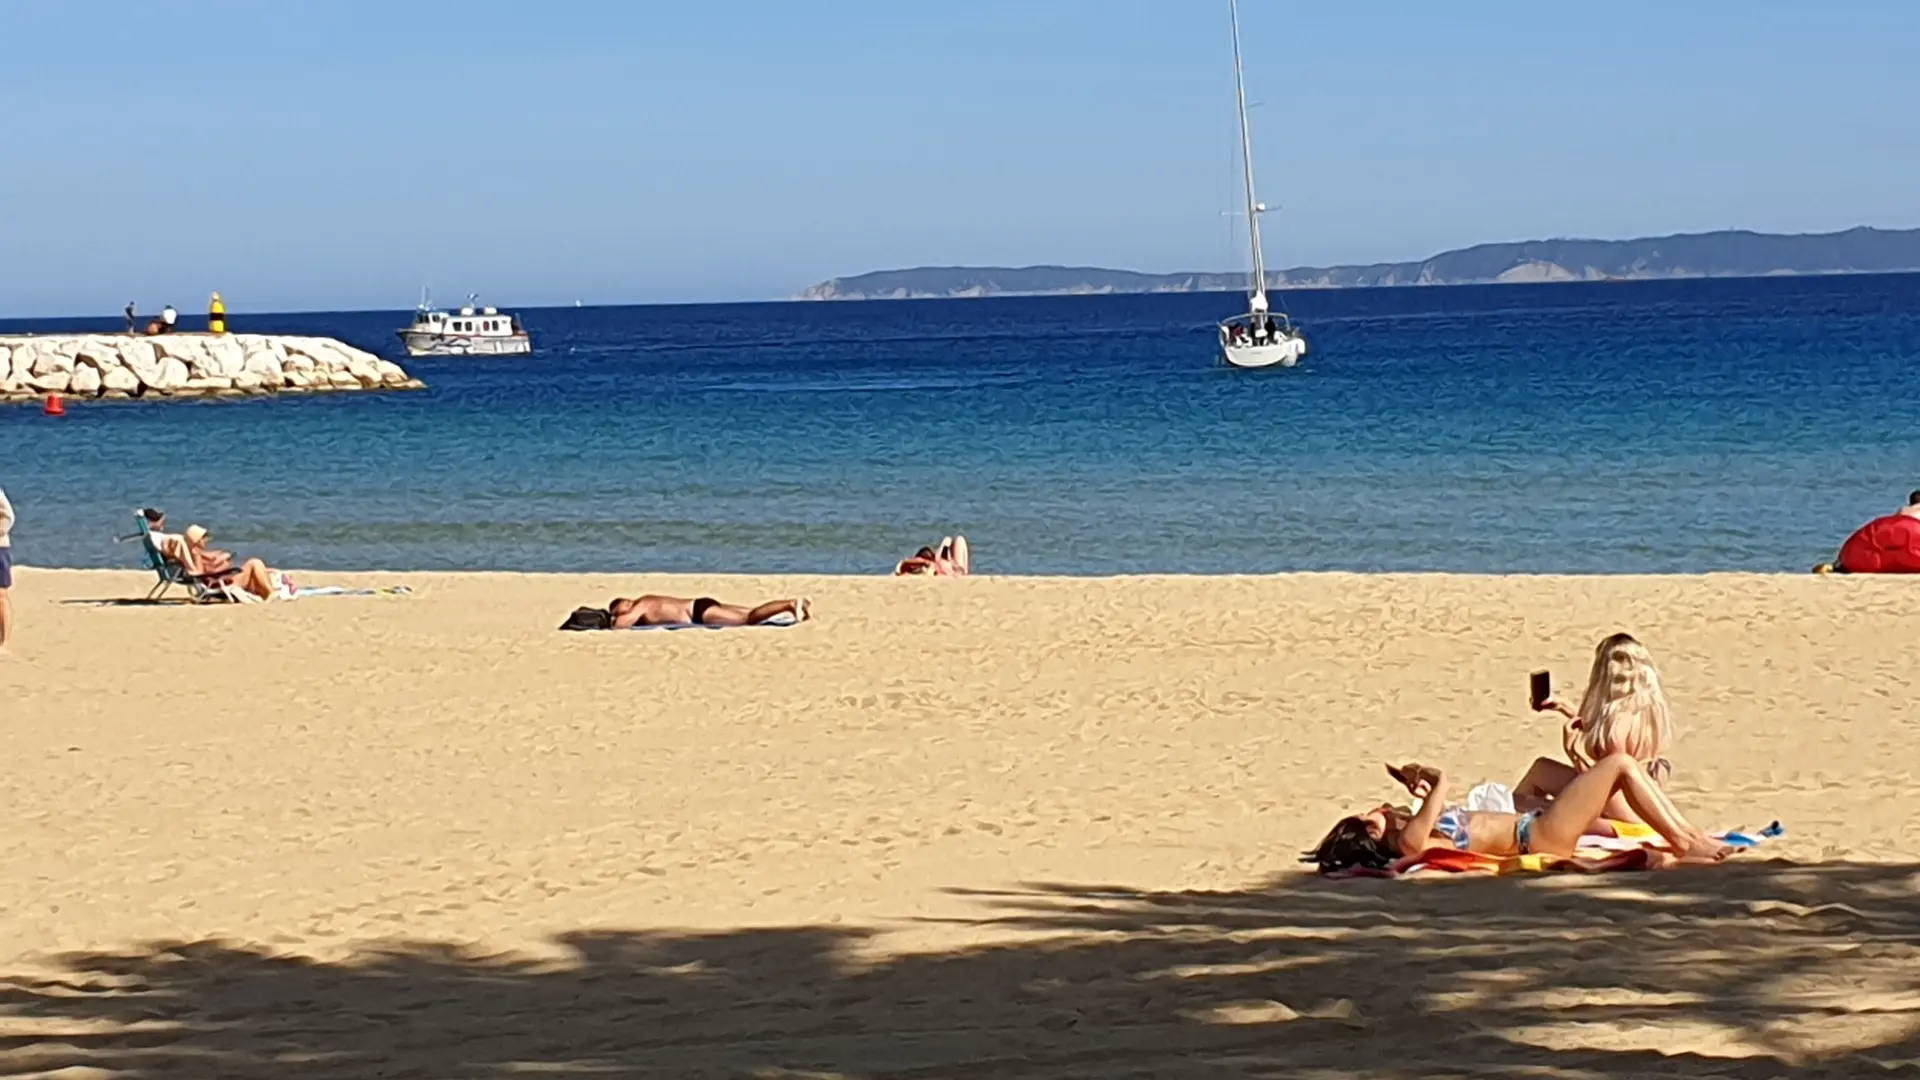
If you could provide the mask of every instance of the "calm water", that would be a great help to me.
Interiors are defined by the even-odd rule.
[[[1875,277],[1343,291],[1291,295],[1316,351],[1294,371],[1243,372],[1212,366],[1212,321],[1237,301],[1208,295],[534,310],[522,314],[540,349],[532,359],[410,360],[429,392],[191,404],[77,404],[64,419],[0,408],[0,481],[17,504],[16,559],[38,565],[131,566],[135,553],[111,542],[142,504],[215,527],[222,545],[284,565],[321,568],[875,572],[940,534],[966,532],[982,572],[1078,574],[1352,569],[1619,572],[1727,569],[1798,571],[1829,555],[1856,523],[1895,507],[1920,477],[1920,275]],[[397,359],[398,312],[238,317],[238,328],[330,334]],[[81,328],[85,324],[2,322],[0,332]]]

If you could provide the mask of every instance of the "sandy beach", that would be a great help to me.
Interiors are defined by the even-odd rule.
[[[0,667],[0,724],[9,758],[0,843],[0,1071],[7,1075],[314,1077],[393,1075],[1116,1076],[1774,1075],[1920,1075],[1920,876],[1910,794],[1920,782],[1920,589],[1905,580],[1728,575],[1604,578],[1309,575],[1068,580],[370,574],[297,576],[315,583],[409,585],[413,593],[224,608],[103,603],[144,593],[151,574],[23,569],[14,592],[19,641]],[[1514,780],[1535,755],[1557,752],[1558,726],[1526,710],[1527,673],[1543,666],[1576,695],[1596,640],[1629,629],[1652,648],[1677,710],[1676,801],[1710,827],[1786,824],[1788,836],[1723,868],[1589,878],[1322,883],[1295,859],[1341,813],[1394,795],[1379,763],[1414,758],[1447,767],[1460,781]],[[573,606],[647,591],[745,601],[809,594],[818,618],[798,628],[564,635],[553,629]]]

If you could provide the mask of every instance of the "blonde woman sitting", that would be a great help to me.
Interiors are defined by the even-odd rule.
[[[291,578],[283,572],[272,570],[259,558],[250,558],[237,568],[233,565],[231,553],[207,547],[210,532],[201,525],[189,525],[183,537],[161,548],[163,554],[177,562],[191,574],[200,577],[232,574],[231,584],[238,587],[239,595],[229,594],[230,598],[266,600],[291,598],[295,593]]]
[[[1610,757],[1625,755],[1647,770],[1655,791],[1672,812],[1663,790],[1671,777],[1671,766],[1664,756],[1675,735],[1670,707],[1648,650],[1628,633],[1615,633],[1598,645],[1586,689],[1577,710],[1549,697],[1538,708],[1558,712],[1567,718],[1562,733],[1567,762],[1544,757],[1536,760],[1515,788],[1514,800],[1518,809],[1539,808],[1553,801],[1576,778]],[[1615,820],[1641,823],[1643,819],[1618,791],[1613,793],[1602,816]]]

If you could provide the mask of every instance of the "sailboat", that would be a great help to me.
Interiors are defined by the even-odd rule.
[[[1252,260],[1248,313],[1221,321],[1218,337],[1227,363],[1245,368],[1295,365],[1307,353],[1307,342],[1285,313],[1275,314],[1270,310],[1258,218],[1267,208],[1256,200],[1236,0],[1229,0],[1247,218]]]

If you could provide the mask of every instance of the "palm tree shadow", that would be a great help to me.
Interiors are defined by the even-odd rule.
[[[334,964],[225,941],[155,942],[136,950],[66,955],[57,969],[0,982],[4,1075],[88,1067],[126,1078],[201,1076],[249,1078],[700,1075],[1011,1076],[1614,1076],[1920,1075],[1920,865],[1750,863],[1709,870],[1573,879],[1328,882],[1298,873],[1233,892],[1166,892],[1057,883],[961,892],[978,908],[965,933],[989,943],[944,952],[884,954],[871,931],[811,926],[710,933],[589,930],[560,937],[564,961],[499,954],[449,941],[392,942]]]

